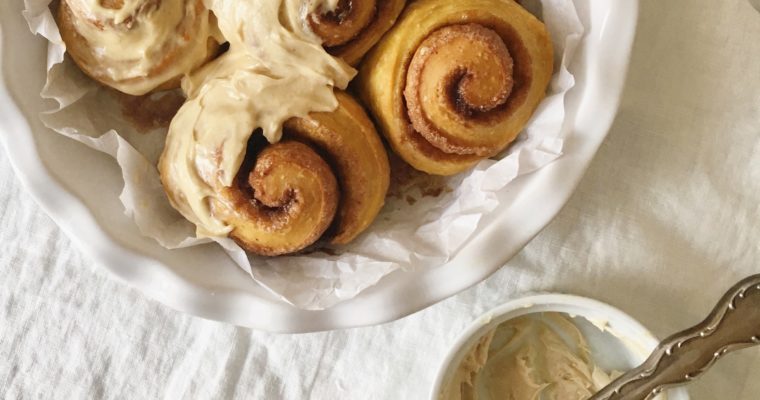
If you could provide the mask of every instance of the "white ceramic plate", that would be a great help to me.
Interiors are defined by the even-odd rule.
[[[576,78],[576,84],[566,99],[568,120],[574,129],[559,160],[535,173],[519,178],[511,184],[506,201],[487,219],[491,222],[482,228],[453,260],[441,267],[417,272],[396,271],[355,298],[323,311],[303,311],[281,302],[256,284],[217,247],[212,245],[170,252],[141,235],[132,221],[125,216],[118,198],[122,183],[118,166],[108,157],[53,132],[43,126],[38,117],[39,113],[50,107],[38,96],[45,80],[46,40],[30,33],[21,15],[22,1],[1,1],[0,9],[0,139],[20,180],[46,211],[83,250],[119,278],[153,298],[177,310],[202,317],[275,332],[305,332],[371,325],[395,320],[449,297],[485,279],[512,257],[554,217],[570,196],[607,133],[617,109],[624,82],[637,20],[638,0],[575,0],[587,33],[571,69]]]

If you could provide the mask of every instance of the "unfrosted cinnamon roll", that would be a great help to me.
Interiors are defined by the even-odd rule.
[[[308,16],[309,27],[322,41],[323,46],[332,54],[343,59],[351,65],[356,65],[361,59],[380,39],[393,25],[406,4],[406,0],[338,0],[337,5],[333,11],[315,11]]]
[[[256,133],[243,150],[233,152],[242,158],[230,185],[225,185],[222,178],[231,172],[219,170],[226,164],[237,165],[233,160],[221,160],[225,151],[215,150],[208,154],[192,139],[194,135],[213,135],[213,132],[192,133],[184,122],[185,113],[194,113],[192,100],[175,118],[167,139],[167,145],[159,165],[162,182],[172,205],[197,226],[200,236],[228,235],[249,252],[261,255],[272,256],[298,252],[325,236],[333,244],[348,244],[370,225],[381,209],[389,183],[389,167],[386,153],[375,129],[361,106],[346,93],[336,92],[338,108],[331,112],[314,112],[303,118],[292,118],[285,122],[282,139],[275,144],[268,144],[262,135]],[[195,125],[195,130],[206,129],[204,125]],[[239,140],[230,136],[228,140]]]
[[[213,17],[204,6],[202,0],[62,0],[58,9],[57,20],[67,51],[83,72],[99,82],[131,95],[142,95],[157,89],[167,89],[177,87],[181,77],[203,64],[215,54],[219,44],[212,38],[214,26]]]
[[[497,154],[515,139],[544,97],[553,70],[553,51],[548,32],[540,21],[512,0],[420,0],[408,6],[397,23],[365,59],[360,69],[357,88],[395,152],[416,169],[435,175],[452,175],[468,169],[480,160]]]

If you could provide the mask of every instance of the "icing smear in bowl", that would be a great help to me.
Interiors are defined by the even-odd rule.
[[[445,358],[437,375],[430,398],[436,400],[585,400],[625,371],[635,367],[645,360],[659,342],[643,326],[621,311],[603,303],[583,297],[557,294],[542,294],[515,300],[496,308],[478,319],[461,335]],[[688,400],[688,395],[684,389],[670,390],[655,399]]]
[[[554,400],[587,398],[610,382],[620,373],[616,371],[608,373],[599,368],[592,359],[585,337],[567,314],[552,312],[528,314],[505,322],[483,335],[459,365],[443,397],[448,400],[491,399],[505,398],[518,400],[542,397]]]

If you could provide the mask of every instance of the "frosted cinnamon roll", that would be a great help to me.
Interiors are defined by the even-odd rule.
[[[215,31],[213,17],[204,6],[202,0],[62,0],[57,13],[57,22],[68,53],[84,73],[103,84],[130,95],[142,95],[157,89],[166,89],[178,87],[180,78],[202,65],[214,55],[218,46],[217,40],[212,37]]]
[[[311,29],[322,41],[323,46],[332,54],[343,59],[351,65],[356,65],[361,59],[380,39],[393,25],[406,4],[406,0],[338,0],[332,9],[323,7],[308,15],[308,22]]]
[[[312,114],[306,118],[295,118],[285,122],[283,140],[272,145],[260,142],[261,150],[255,145],[250,146],[233,185],[223,189],[212,207],[212,212],[232,228],[230,236],[248,251],[262,255],[277,255],[295,252],[312,244],[326,234],[331,244],[347,244],[367,228],[375,218],[383,205],[389,182],[389,167],[384,149],[370,121],[356,101],[343,92],[336,95],[340,104],[334,112]]]
[[[323,237],[335,244],[347,244],[366,229],[376,217],[383,204],[389,183],[389,166],[384,147],[372,123],[360,105],[347,94],[329,88],[300,75],[275,79],[262,73],[247,54],[234,52],[225,55],[205,69],[210,77],[196,77],[203,82],[186,86],[191,99],[184,104],[172,121],[159,165],[161,179],[171,204],[186,218],[195,224],[200,237],[231,237],[249,252],[269,256],[298,252]],[[293,89],[306,87],[311,83],[314,89],[304,91],[295,102]],[[314,110],[302,116],[300,110]]]
[[[497,154],[516,138],[544,97],[553,70],[553,51],[548,32],[540,21],[512,0],[420,0],[408,6],[397,23],[366,58],[361,67],[358,79],[358,90],[395,152],[416,169],[435,175],[452,175],[468,169],[480,160]]]
[[[305,2],[301,0],[274,0],[263,2],[227,0],[206,0],[218,19],[220,30],[230,42],[229,51],[182,81],[182,86],[189,99],[172,119],[159,165],[160,176],[170,202],[183,216],[196,225],[198,237],[231,237],[247,250],[255,254],[271,256],[298,252],[322,238],[336,244],[347,244],[368,227],[382,207],[389,182],[388,160],[380,138],[366,113],[352,97],[336,89],[344,89],[355,71],[343,62],[327,54],[313,34],[297,23]]]

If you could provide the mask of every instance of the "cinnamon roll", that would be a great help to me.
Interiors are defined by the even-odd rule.
[[[335,92],[338,108],[330,112],[314,112],[305,117],[285,121],[281,141],[270,145],[260,133],[248,134],[247,144],[234,135],[219,136],[219,146],[229,146],[229,141],[240,144],[241,148],[231,152],[220,147],[207,149],[192,137],[214,135],[199,116],[198,105],[192,100],[185,105],[173,122],[159,166],[162,182],[172,205],[198,227],[199,236],[229,236],[247,251],[261,255],[272,256],[298,252],[324,237],[334,244],[348,244],[370,225],[381,209],[389,183],[389,167],[386,153],[378,135],[362,107],[346,93]],[[225,122],[233,126],[247,122],[230,120]],[[228,185],[225,177],[232,177]]]
[[[328,52],[352,65],[356,65],[361,59],[380,39],[393,25],[406,4],[406,0],[338,0],[334,9],[330,11],[317,10],[308,15],[308,23],[310,28],[321,40]]]
[[[540,21],[513,0],[420,0],[408,6],[397,23],[366,58],[360,68],[357,89],[395,152],[416,169],[435,175],[452,175],[468,169],[480,160],[493,156],[510,144],[524,127],[544,97],[553,70],[553,51],[548,32]]]
[[[215,27],[213,17],[204,6],[202,0],[62,0],[57,11],[57,21],[67,52],[84,73],[105,85],[131,95],[142,95],[157,89],[166,89],[178,87],[180,78],[203,64],[215,54],[219,43],[212,37]]]

